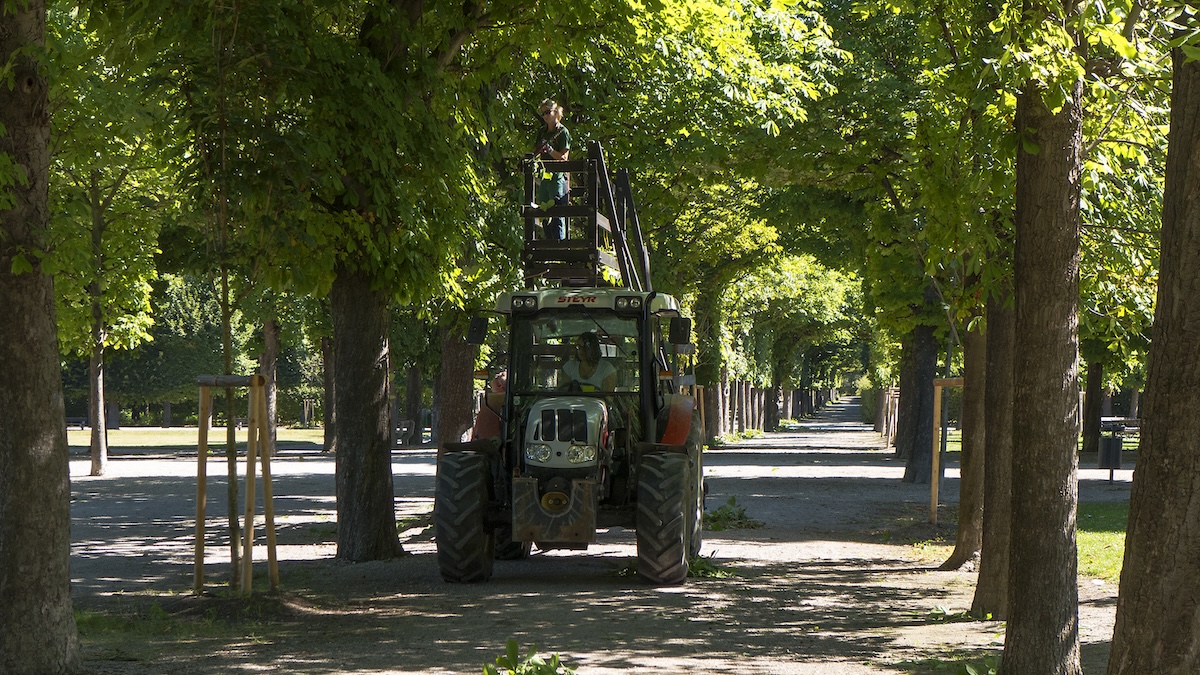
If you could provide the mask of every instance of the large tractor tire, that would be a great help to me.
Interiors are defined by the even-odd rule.
[[[689,460],[689,477],[691,490],[687,504],[687,554],[689,561],[700,555],[703,536],[703,516],[705,509],[705,495],[703,469],[703,431],[698,410],[693,415],[692,427],[688,435],[687,448]]]
[[[639,574],[652,583],[658,585],[678,585],[685,582],[688,571],[688,512],[693,498],[691,494],[692,473],[688,456],[677,453],[652,453],[642,456],[639,472],[636,533]]]
[[[698,450],[695,455],[689,458],[689,472],[690,492],[687,503],[686,533],[687,537],[686,544],[688,560],[690,560],[700,555],[703,537],[703,524],[704,502],[702,456]]]
[[[438,566],[444,580],[453,583],[471,583],[487,581],[491,576],[495,551],[495,538],[493,529],[488,526],[486,515],[489,499],[491,474],[488,459],[485,455],[469,452],[445,452],[438,458],[435,491],[434,521]]]

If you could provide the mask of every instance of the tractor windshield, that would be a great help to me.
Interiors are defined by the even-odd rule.
[[[515,318],[512,328],[513,344],[509,386],[516,392],[604,391],[635,392],[639,390],[639,321],[634,317],[626,318],[613,313],[581,310],[543,311],[534,316]]]

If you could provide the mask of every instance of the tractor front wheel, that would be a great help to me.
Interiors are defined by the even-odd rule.
[[[660,585],[678,585],[685,582],[688,571],[687,553],[689,521],[687,511],[695,505],[689,504],[691,476],[689,456],[677,453],[652,453],[642,456],[639,470],[636,533],[639,574],[652,583]]]
[[[438,458],[435,491],[434,523],[438,566],[444,580],[453,583],[470,583],[487,581],[491,576],[495,551],[495,538],[493,529],[487,525],[486,511],[489,501],[491,473],[487,456],[470,452],[445,452]]]

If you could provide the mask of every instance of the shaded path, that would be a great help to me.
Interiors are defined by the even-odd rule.
[[[498,562],[491,583],[453,586],[439,581],[429,534],[418,521],[405,533],[407,558],[353,565],[334,561],[333,460],[315,453],[284,454],[274,463],[283,594],[256,599],[255,619],[237,618],[219,637],[156,635],[118,648],[85,638],[89,668],[104,673],[228,673],[270,668],[291,673],[371,672],[473,673],[501,652],[508,637],[562,655],[582,673],[795,673],[833,675],[936,672],[936,659],[998,649],[1003,627],[993,622],[953,622],[971,601],[973,574],[932,571],[903,540],[927,538],[928,487],[901,483],[903,467],[868,426],[859,423],[856,398],[832,405],[792,431],[770,434],[705,453],[710,511],[732,497],[764,528],[707,533],[703,554],[734,578],[694,578],[683,588],[655,589],[626,574],[635,554],[631,531],[606,531],[589,551],[537,553],[528,561]],[[94,480],[73,463],[73,570],[77,608],[145,614],[155,604],[182,624],[225,613],[230,605],[217,598],[190,598],[195,457],[119,458],[110,462],[111,476]],[[399,513],[418,518],[431,506],[434,456],[431,450],[398,451],[393,462]],[[224,485],[216,479],[210,487],[210,590],[228,574],[221,534]],[[957,484],[952,471],[942,492],[953,499]],[[224,476],[219,462],[208,473]]]

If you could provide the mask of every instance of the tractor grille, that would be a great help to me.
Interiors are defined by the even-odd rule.
[[[541,419],[535,430],[535,439],[543,441],[561,441],[566,442],[575,441],[586,443],[588,439],[588,431],[587,416],[585,410],[574,410],[567,408],[545,409],[541,411]]]

